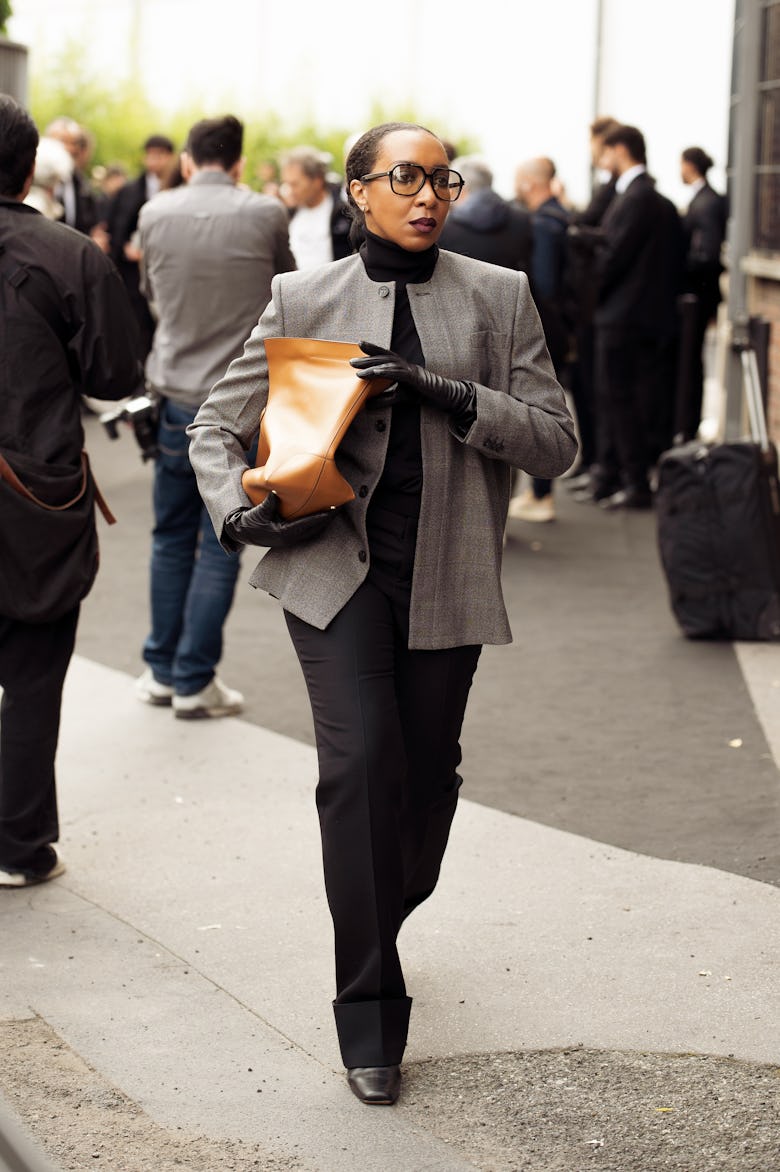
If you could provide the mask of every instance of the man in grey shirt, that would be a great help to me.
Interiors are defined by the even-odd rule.
[[[227,555],[219,544],[201,500],[189,461],[186,429],[211,389],[238,355],[269,300],[273,275],[296,268],[289,246],[287,212],[278,200],[238,187],[242,167],[243,125],[233,116],[199,121],[191,129],[181,163],[186,185],[161,193],[142,207],[139,222],[143,289],[157,317],[153,346],[146,363],[146,384],[160,396],[160,427],[154,477],[154,527],[151,563],[151,629],[142,649],[146,669],[135,685],[140,700],[157,705],[172,705],[175,717],[189,719],[230,715],[242,710],[243,696],[224,685],[215,672],[222,653],[222,629],[232,603],[239,566],[239,554]]]

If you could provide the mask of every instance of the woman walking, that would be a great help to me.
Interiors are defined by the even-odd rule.
[[[271,303],[237,359],[214,389],[191,426],[191,457],[212,521],[226,548],[247,544],[271,546],[250,580],[279,599],[309,689],[320,769],[317,790],[326,890],[335,930],[337,1034],[350,1088],[364,1103],[389,1104],[397,1100],[411,1005],[396,948],[402,921],[435,887],[458,797],[461,725],[481,646],[512,640],[499,582],[512,465],[542,478],[561,475],[576,453],[573,424],[552,369],[525,275],[439,250],[436,242],[462,185],[438,136],[419,126],[394,122],[368,130],[351,149],[346,163],[348,196],[361,246],[359,253],[322,267],[275,277]],[[356,493],[354,501],[330,513],[284,522],[273,495],[252,508],[240,482],[269,388],[264,339],[281,336],[358,342],[366,356],[352,361],[361,377],[397,383],[357,416],[338,448],[337,463]]]

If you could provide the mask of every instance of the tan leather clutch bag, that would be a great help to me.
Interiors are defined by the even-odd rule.
[[[242,487],[253,504],[260,504],[271,490],[279,496],[281,517],[290,520],[340,505],[354,499],[354,491],[335,465],[335,452],[347,429],[367,399],[388,388],[388,380],[361,380],[349,363],[350,358],[364,356],[357,344],[314,339],[281,337],[265,339],[269,383],[268,402],[261,415],[256,466],[243,472]]]

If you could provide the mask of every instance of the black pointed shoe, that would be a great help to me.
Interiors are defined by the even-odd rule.
[[[372,1067],[356,1067],[347,1069],[347,1080],[351,1090],[360,1101],[368,1105],[391,1105],[395,1103],[400,1093],[401,1081],[400,1065]]]

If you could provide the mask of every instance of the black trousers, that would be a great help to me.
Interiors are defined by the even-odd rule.
[[[29,624],[0,617],[0,684],[4,691],[0,703],[0,866],[6,869],[34,867],[44,853],[42,848],[58,840],[59,829],[54,765],[59,731],[62,692],[67,669],[74,649],[79,610],[78,606],[61,618],[51,623]]]
[[[580,459],[583,470],[590,468],[596,461],[595,404],[595,354],[594,327],[589,320],[578,327],[576,334],[576,358],[572,366],[571,393],[576,413],[580,444]]]
[[[605,482],[631,489],[647,489],[648,474],[661,452],[672,445],[676,349],[675,342],[623,334],[599,329],[596,336],[597,438],[597,473]]]
[[[690,318],[683,324],[678,371],[678,399],[675,418],[675,437],[686,442],[696,437],[701,422],[704,385],[704,345],[708,326],[717,314],[718,296],[711,294],[707,296],[701,294],[689,308]],[[686,376],[680,381],[679,375],[682,369]]]
[[[405,916],[435,888],[458,798],[461,729],[468,695],[481,649],[479,645],[432,651],[408,650],[408,600],[378,574],[363,584],[324,632],[287,613],[287,624],[304,673],[313,712],[319,767],[316,797],[321,829],[326,892],[334,926],[337,996],[333,1006],[344,1066],[388,1065],[400,1062],[405,1047],[410,1007],[397,948],[397,936]]]

